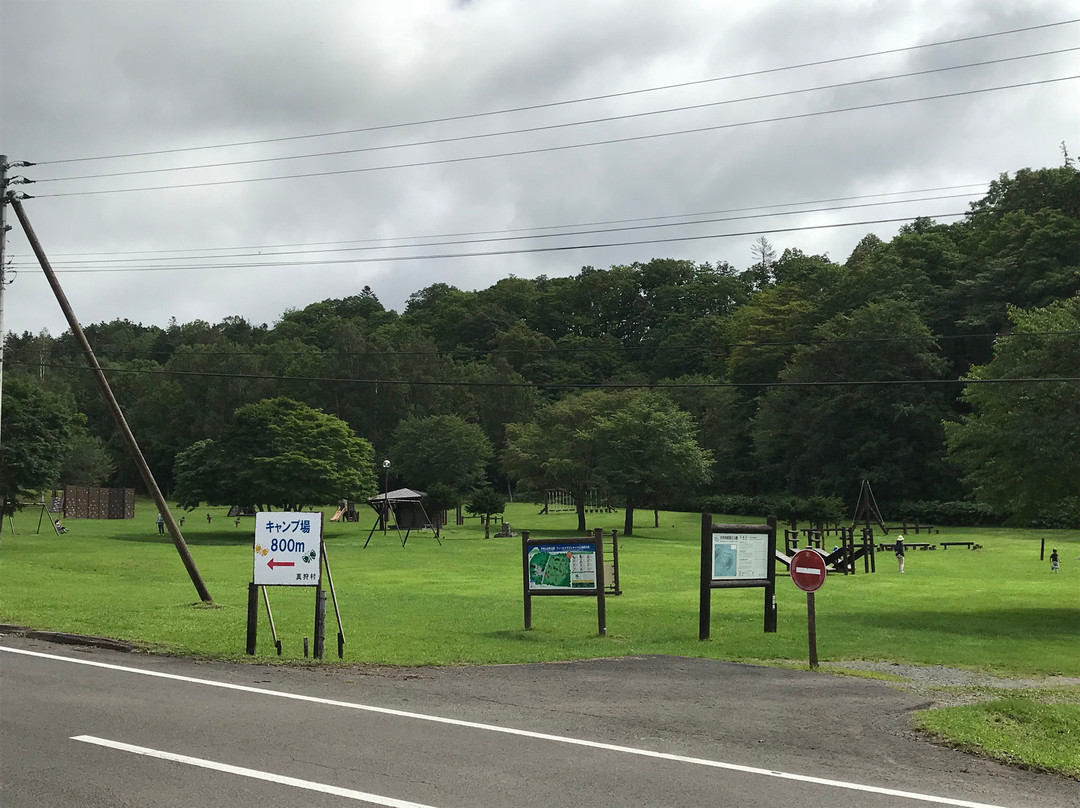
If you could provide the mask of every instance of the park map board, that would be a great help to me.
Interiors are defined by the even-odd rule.
[[[601,529],[594,529],[589,536],[578,538],[561,538],[531,539],[528,531],[522,531],[522,562],[524,610],[524,623],[526,631],[532,628],[532,597],[543,595],[564,595],[591,596],[597,598],[597,614],[599,635],[606,635],[606,617],[604,575],[604,546]]]
[[[530,547],[528,559],[530,590],[567,590],[596,590],[596,544],[583,542]]]

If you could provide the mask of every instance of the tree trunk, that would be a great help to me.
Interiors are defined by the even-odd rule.
[[[623,536],[628,537],[633,535],[634,507],[633,501],[628,499],[626,503]]]
[[[578,521],[578,531],[583,534],[586,530],[586,517],[584,497],[575,495],[575,505]]]
[[[654,514],[654,528],[659,528],[658,508],[655,506],[653,510]]]
[[[490,521],[491,515],[485,515],[485,534],[484,538],[489,540],[490,536]]]

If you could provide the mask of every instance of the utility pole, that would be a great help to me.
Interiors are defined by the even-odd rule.
[[[74,337],[80,346],[91,369],[94,379],[120,430],[121,434],[146,486],[162,516],[175,546],[202,601],[208,603],[213,602],[211,596],[197,568],[184,539],[153,476],[87,339],[63,291],[19,200],[12,197],[10,203],[60,305]]]
[[[5,336],[4,327],[4,294],[6,283],[5,251],[6,235],[9,228],[6,222],[6,214],[8,201],[7,192],[7,173],[8,167],[7,156],[0,154],[0,424],[2,424],[2,402]],[[0,433],[0,445],[2,445],[2,433]]]

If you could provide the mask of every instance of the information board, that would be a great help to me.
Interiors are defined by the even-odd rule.
[[[569,542],[557,544],[545,544],[538,546],[529,546],[528,553],[529,586],[530,592],[572,591],[576,592],[597,590],[597,548],[594,542]]]
[[[733,524],[714,524],[710,513],[703,513],[701,527],[700,564],[699,639],[709,639],[710,631],[712,589],[764,587],[764,632],[773,633],[776,629],[775,574],[776,552],[776,518],[769,515],[765,525]]]
[[[601,636],[606,634],[605,571],[603,537],[601,529],[594,529],[588,536],[577,538],[557,538],[531,539],[529,531],[522,531],[522,560],[524,619],[525,630],[532,629],[532,599],[537,596],[587,596],[596,598],[598,631]]]
[[[253,583],[262,586],[316,586],[320,584],[322,563],[320,557],[322,530],[322,514],[318,512],[257,512],[255,519],[254,560]]]
[[[763,580],[769,578],[769,537],[767,533],[712,533],[712,570],[711,579],[715,581],[748,580]]]

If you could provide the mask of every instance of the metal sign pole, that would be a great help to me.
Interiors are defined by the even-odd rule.
[[[282,643],[278,637],[269,601],[267,587],[259,587],[262,591],[265,606],[275,648],[278,656],[281,656],[282,650]]]
[[[319,582],[315,588],[316,599],[315,608],[314,647],[313,655],[315,659],[322,660],[324,656],[325,636],[326,595],[321,583],[321,566],[324,562],[323,554],[324,550],[322,520],[320,514],[319,525],[319,557],[317,570],[320,574],[318,578]]]
[[[325,631],[326,594],[320,583],[315,589],[316,595],[313,657],[320,660],[324,657]]]
[[[329,564],[328,558],[325,551],[325,544],[320,537],[320,548],[322,555],[322,562],[325,566],[330,591],[335,613],[338,629],[338,653],[339,659],[343,659],[343,653],[345,640],[338,602]]]
[[[815,593],[811,591],[807,593],[808,645],[809,643],[809,664],[811,668],[818,668],[818,663],[817,641],[816,630],[816,620]]]

